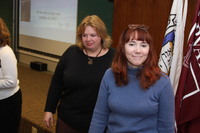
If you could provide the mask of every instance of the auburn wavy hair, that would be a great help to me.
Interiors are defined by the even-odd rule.
[[[112,63],[112,70],[114,74],[116,83],[119,86],[124,86],[128,84],[128,78],[127,71],[128,65],[127,63],[128,61],[125,55],[125,44],[131,40],[135,40],[146,41],[149,45],[149,53],[147,58],[143,64],[142,68],[138,74],[139,75],[137,75],[140,82],[141,87],[145,89],[147,89],[152,85],[159,79],[161,75],[161,71],[159,67],[158,66],[158,58],[153,44],[153,40],[147,28],[145,28],[145,25],[138,25],[135,27],[130,27],[130,26],[124,30],[120,36],[116,52],[115,56]]]
[[[3,19],[1,17],[0,20],[0,47],[7,45],[10,45],[11,43],[11,38],[10,33],[7,26],[6,25]]]

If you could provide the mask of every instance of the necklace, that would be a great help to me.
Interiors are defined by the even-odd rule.
[[[88,59],[88,64],[91,65],[93,64],[93,58],[91,58],[89,57],[86,49],[85,49]],[[100,51],[99,51],[95,57],[95,58],[98,57],[98,56],[101,52],[103,48],[101,47]]]

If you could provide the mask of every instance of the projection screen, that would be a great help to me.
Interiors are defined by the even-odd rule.
[[[78,0],[20,0],[20,7],[19,11],[20,15],[19,22],[19,49],[29,50],[30,51],[37,52],[40,54],[54,55],[61,56],[65,50],[66,50],[69,45],[75,44],[76,40],[77,15],[77,12]]]

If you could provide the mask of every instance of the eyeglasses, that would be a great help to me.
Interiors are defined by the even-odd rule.
[[[148,31],[149,27],[145,25],[133,24],[129,24],[128,27],[133,30],[140,29],[146,31]]]

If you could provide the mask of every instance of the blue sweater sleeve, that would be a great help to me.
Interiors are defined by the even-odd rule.
[[[174,101],[174,96],[173,89],[171,85],[170,81],[167,77],[166,81],[167,83],[162,90],[162,91],[160,95],[159,102],[158,119],[158,132],[161,133],[174,133],[175,118]]]
[[[101,82],[101,83],[98,96],[95,108],[93,114],[93,115],[90,126],[89,131],[89,133],[104,133],[104,131],[106,128],[107,123],[109,115],[110,110],[109,112],[108,101],[108,95],[109,91],[107,90],[109,90],[108,85],[106,78],[106,72],[105,74]]]

